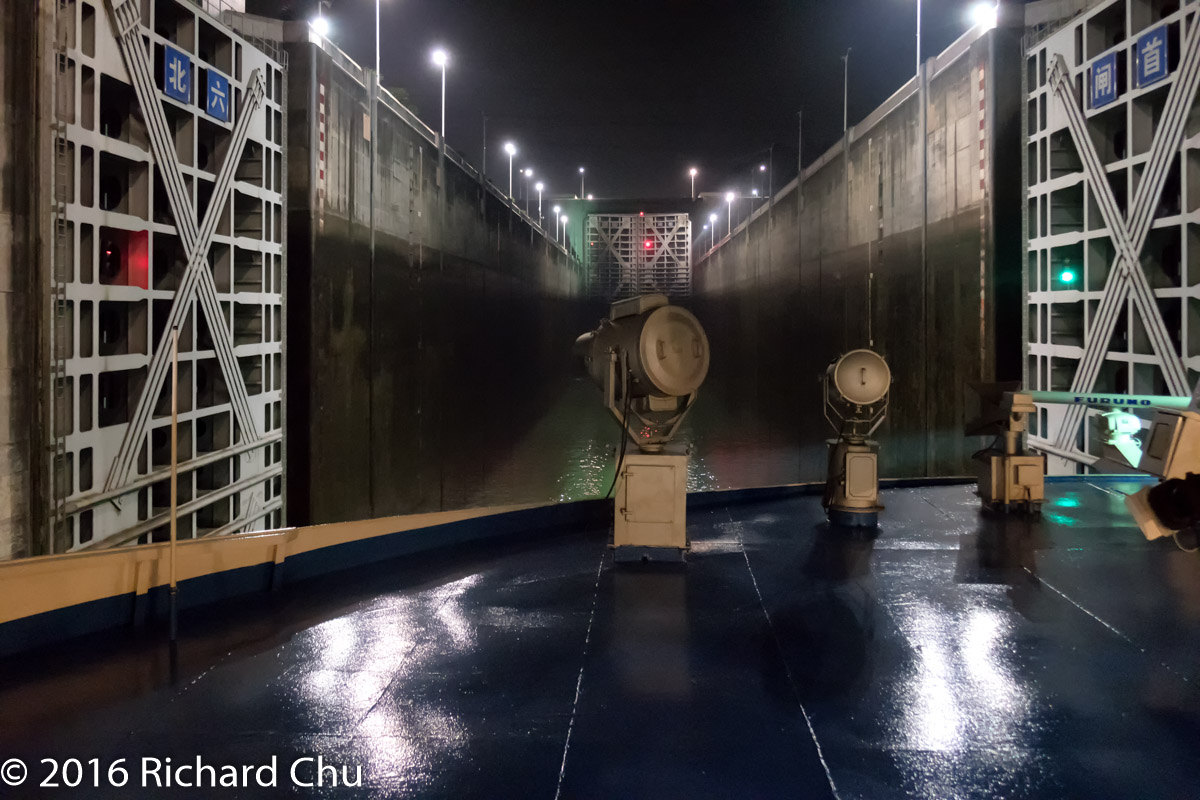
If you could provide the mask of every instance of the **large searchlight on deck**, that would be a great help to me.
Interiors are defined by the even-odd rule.
[[[694,403],[708,371],[710,356],[708,339],[699,321],[686,309],[670,305],[666,295],[651,294],[612,303],[609,316],[596,329],[577,338],[574,352],[582,357],[591,377],[602,388],[605,405],[624,429],[613,489],[614,499],[614,542],[617,560],[681,560],[689,546],[686,531],[686,486],[688,449],[671,443],[682,421]],[[629,441],[639,452],[627,455]]]
[[[824,376],[824,405],[826,418],[837,433],[837,438],[829,440],[829,462],[823,503],[831,523],[855,527],[874,527],[881,508],[878,503],[877,442],[868,440],[886,417],[892,375],[884,359],[872,350],[858,349],[845,354],[829,365]]]

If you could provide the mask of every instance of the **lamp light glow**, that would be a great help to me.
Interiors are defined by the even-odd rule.
[[[1077,277],[1073,270],[1068,268],[1063,270],[1060,274],[1060,279],[1063,283],[1068,284],[1073,283]]]
[[[319,36],[323,38],[328,36],[330,28],[328,19],[321,15],[318,15],[311,20],[310,25],[313,31]]]
[[[433,64],[439,67],[445,67],[448,62],[448,54],[444,49],[438,48],[432,52],[431,56]]]
[[[997,26],[998,18],[998,8],[996,2],[979,2],[970,8],[970,19],[973,25],[979,27],[985,31],[991,30]]]

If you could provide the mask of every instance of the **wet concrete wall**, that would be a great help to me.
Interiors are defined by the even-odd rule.
[[[921,153],[921,103],[916,80],[848,134],[846,140],[805,169],[802,184],[792,183],[695,265],[693,307],[709,331],[714,350],[709,382],[689,424],[698,466],[720,487],[823,480],[831,428],[824,418],[820,377],[830,361],[853,348],[870,347],[886,356],[894,376],[889,417],[879,432],[882,476],[968,474],[970,454],[982,444],[963,436],[964,423],[973,410],[968,382],[1020,378],[1020,121],[1019,33],[995,31],[951,49],[927,64],[925,169]],[[923,223],[922,193],[927,197],[927,224]],[[980,121],[985,134],[981,152]]]
[[[40,371],[42,339],[38,310],[44,301],[42,268],[48,263],[49,214],[38,210],[50,208],[49,136],[41,135],[50,125],[37,125],[36,120],[48,120],[53,94],[50,50],[54,40],[54,5],[49,3],[2,3],[0,11],[0,123],[0,559],[34,554],[41,543],[33,537],[43,521],[42,506],[44,465],[37,461],[34,442],[40,441]]]
[[[567,387],[573,373],[570,349],[576,336],[593,325],[600,312],[584,304],[580,267],[451,153],[443,158],[433,133],[401,107],[386,99],[379,116],[374,265],[370,247],[370,132],[368,79],[357,67],[306,41],[289,45],[287,360],[287,506],[290,525],[491,504],[555,500],[554,481],[513,479],[513,474],[536,473],[543,453],[519,445]]]

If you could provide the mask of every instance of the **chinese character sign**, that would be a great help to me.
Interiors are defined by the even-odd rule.
[[[207,72],[207,87],[205,107],[206,112],[211,116],[227,123],[230,119],[230,86],[228,78],[209,68]]]
[[[164,48],[164,92],[172,98],[188,104],[191,100],[191,64],[189,56],[166,44]]]
[[[1153,84],[1166,78],[1169,72],[1168,61],[1168,49],[1167,30],[1165,24],[1146,32],[1138,38],[1136,48],[1137,59],[1136,86],[1140,88]]]
[[[1119,94],[1117,63],[1117,53],[1111,53],[1095,60],[1092,64],[1090,70],[1091,77],[1090,90],[1090,107],[1094,109],[1102,107],[1115,101]]]

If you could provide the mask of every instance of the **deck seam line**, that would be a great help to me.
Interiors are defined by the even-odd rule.
[[[576,718],[581,691],[582,681],[585,669],[595,615],[598,602],[599,586],[607,549],[607,543],[601,553],[596,573],[592,604],[581,657],[581,663],[579,671],[568,729],[564,743],[564,748],[555,795],[555,800],[559,800],[565,776],[565,768],[569,750],[569,746]]]
[[[809,731],[818,755],[818,759],[824,770],[834,799],[841,800],[840,795],[811,720],[798,691],[792,671],[785,655],[772,619],[763,599],[745,547],[745,543],[742,534],[742,524],[733,519],[731,512],[726,506],[726,514],[737,533],[737,537],[750,578],[761,609],[767,622],[770,632],[786,674],[795,699]]]
[[[1093,619],[1102,625],[1144,655],[1149,655],[1149,651],[1123,632],[1083,606],[1057,587],[1034,573],[1027,567],[1022,568],[1038,582],[1046,586]],[[1188,676],[1165,662],[1159,661],[1160,666],[1177,677],[1190,686],[1191,682]]]

